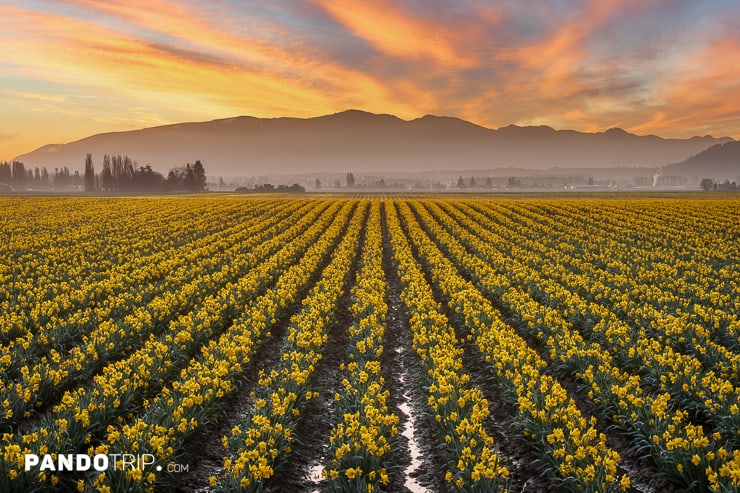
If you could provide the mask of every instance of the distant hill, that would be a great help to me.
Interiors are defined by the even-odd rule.
[[[662,170],[662,174],[667,175],[677,175],[699,177],[705,177],[717,179],[728,179],[733,180],[740,177],[740,141],[732,141],[714,145],[695,155],[681,162],[667,166]]]
[[[96,170],[100,169],[103,154],[126,153],[142,165],[149,164],[160,172],[199,159],[203,161],[210,176],[362,171],[371,172],[401,170],[411,172],[433,170],[491,169],[499,167],[538,169],[555,167],[568,168],[656,167],[680,161],[709,147],[732,139],[707,136],[688,139],[665,139],[655,136],[637,136],[616,128],[598,133],[586,133],[569,130],[556,130],[546,126],[521,127],[512,125],[493,130],[457,118],[428,115],[408,122],[391,115],[349,110],[340,113],[307,119],[289,118],[263,119],[245,116],[198,123],[182,123],[132,131],[98,134],[72,143],[49,145],[16,158],[30,167],[45,166],[49,169],[64,166],[74,169],[82,169],[86,153],[92,153]]]

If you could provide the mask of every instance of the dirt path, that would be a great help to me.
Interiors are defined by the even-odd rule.
[[[224,471],[223,466],[225,451],[220,441],[222,436],[228,435],[233,428],[245,418],[247,411],[254,405],[254,400],[249,393],[258,386],[259,370],[274,368],[280,360],[281,348],[292,316],[299,312],[302,306],[299,300],[288,311],[278,324],[271,329],[269,336],[258,351],[248,370],[237,383],[237,390],[231,393],[226,399],[222,410],[189,448],[188,453],[179,461],[189,465],[189,472],[176,476],[173,482],[176,486],[175,491],[186,493],[203,493],[211,490],[207,479],[212,475],[217,475]],[[314,285],[318,278],[318,274],[309,284]]]
[[[270,335],[258,352],[248,371],[237,385],[237,390],[228,396],[221,411],[212,424],[205,429],[200,439],[196,441],[182,460],[189,465],[189,473],[180,475],[175,478],[178,485],[176,490],[185,493],[200,493],[210,491],[208,479],[211,475],[217,475],[223,471],[223,463],[225,451],[220,441],[221,437],[230,434],[230,430],[244,419],[246,412],[253,404],[254,399],[250,398],[250,390],[257,386],[259,369],[275,367],[279,359],[282,341],[286,333],[290,318],[300,309],[300,303],[294,305],[280,323],[270,331]]]
[[[463,370],[470,375],[472,384],[482,390],[489,405],[490,416],[484,423],[486,430],[495,440],[494,447],[510,472],[511,492],[533,493],[551,490],[552,486],[549,482],[540,478],[539,471],[531,465],[536,461],[535,455],[531,452],[515,429],[513,421],[517,411],[500,400],[496,394],[497,386],[485,368],[487,364],[481,357],[473,342],[463,342]],[[452,311],[446,299],[434,282],[428,268],[419,260],[420,254],[416,246],[412,244],[412,251],[422,267],[422,271],[433,292],[435,299],[441,304],[443,313],[455,330],[458,341],[465,341],[468,335],[462,328],[458,315]],[[426,234],[434,241],[427,229],[414,210],[415,217]],[[466,274],[461,272],[464,279],[470,280]]]
[[[471,384],[482,390],[487,401],[490,415],[484,424],[486,430],[495,440],[494,447],[504,464],[510,470],[510,493],[536,493],[552,490],[553,484],[540,477],[540,473],[533,465],[538,460],[516,430],[514,421],[517,411],[511,406],[502,401],[497,394],[499,389],[497,383],[486,369],[487,364],[473,342],[463,342],[463,369],[471,378]],[[450,309],[449,305],[436,286],[432,285],[435,298],[442,304],[442,311],[454,327],[458,341],[466,341],[467,333],[461,329],[461,324],[457,322],[458,316]]]
[[[320,492],[322,479],[321,473],[328,448],[330,432],[334,421],[334,395],[340,386],[339,373],[339,365],[347,359],[348,339],[346,329],[352,320],[348,310],[351,300],[348,294],[345,294],[340,304],[336,323],[330,331],[326,349],[321,360],[317,365],[311,378],[313,383],[311,391],[319,392],[319,397],[307,401],[301,412],[301,418],[297,426],[295,434],[297,441],[286,468],[269,481],[270,491],[288,491],[296,493]]]
[[[346,286],[338,305],[335,315],[335,322],[330,329],[325,350],[310,379],[311,385],[310,392],[319,392],[319,397],[307,401],[301,411],[301,417],[295,431],[296,443],[286,468],[271,478],[267,487],[272,491],[289,491],[293,493],[307,493],[321,490],[323,485],[322,471],[328,449],[330,434],[335,418],[334,396],[341,386],[339,365],[347,360],[349,341],[347,329],[352,322],[352,317],[349,310],[352,303],[351,288],[355,284],[361,253],[364,247],[369,209],[366,209],[363,224],[352,265],[347,275]]]

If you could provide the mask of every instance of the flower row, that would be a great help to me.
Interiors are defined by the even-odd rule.
[[[122,297],[131,312],[119,318],[107,318],[85,335],[80,344],[72,347],[64,357],[57,350],[52,350],[49,357],[19,367],[19,377],[6,386],[0,386],[0,399],[4,404],[5,413],[0,418],[0,430],[5,431],[29,415],[34,408],[52,402],[71,386],[84,381],[94,375],[109,361],[126,355],[131,350],[140,346],[142,341],[162,330],[180,315],[189,313],[197,303],[222,287],[236,280],[265,257],[255,258],[244,254],[259,245],[271,245],[272,252],[277,251],[282,245],[268,239],[278,231],[272,228],[262,230],[257,226],[243,229],[245,236],[238,235],[234,244],[225,248],[224,252],[205,264],[209,268],[203,271],[203,266],[184,266],[181,272],[182,281],[178,280],[160,296],[145,304],[137,305],[137,294],[134,290]]]
[[[284,232],[268,240],[243,257],[244,265],[252,267],[242,277],[218,291],[206,296],[198,309],[171,322],[165,332],[158,337],[150,336],[141,347],[127,358],[107,365],[100,374],[94,377],[92,385],[86,384],[66,393],[50,415],[42,420],[38,430],[19,436],[4,437],[3,444],[6,451],[12,445],[21,444],[30,451],[37,451],[43,447],[60,453],[79,452],[109,425],[118,422],[131,413],[150,406],[145,396],[156,395],[162,386],[176,376],[179,368],[188,361],[195,349],[219,334],[232,319],[241,315],[245,306],[267,288],[279,276],[285,276],[290,266],[305,255],[310,245],[327,232],[327,227],[333,217],[340,211],[341,205],[324,202],[316,205],[312,210]],[[8,462],[0,462],[3,469],[20,468],[17,461],[12,459]],[[22,491],[24,482],[17,481],[10,483],[8,491]],[[20,473],[19,479],[35,481],[26,474]]]
[[[672,405],[669,394],[653,396],[643,394],[640,377],[619,370],[608,352],[595,343],[586,341],[558,311],[535,301],[526,293],[512,287],[512,281],[506,272],[497,272],[492,268],[500,257],[495,252],[480,259],[475,255],[458,256],[458,261],[485,291],[494,296],[519,319],[522,325],[544,344],[550,355],[551,361],[559,363],[566,370],[573,372],[582,380],[590,398],[602,412],[602,416],[618,425],[629,441],[650,451],[658,472],[677,484],[686,486],[695,482],[706,486],[715,475],[721,481],[732,480],[727,474],[711,475],[712,470],[727,470],[728,449],[718,445],[722,434],[716,432],[710,441],[701,428],[689,422],[687,412]],[[475,239],[465,227],[446,220],[447,226],[455,230],[455,236],[474,247],[478,255],[489,250],[489,243]],[[527,276],[526,269],[520,268],[519,275]]]

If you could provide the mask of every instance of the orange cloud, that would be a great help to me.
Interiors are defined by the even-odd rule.
[[[407,59],[430,62],[437,66],[459,69],[470,68],[478,63],[474,51],[465,48],[471,45],[470,38],[478,28],[473,26],[465,26],[458,29],[448,24],[442,19],[432,21],[411,15],[400,8],[391,0],[381,0],[370,2],[347,0],[315,0],[331,17],[351,31],[354,35],[367,41],[376,49],[385,55]]]
[[[588,38],[600,29],[607,20],[616,12],[626,8],[631,8],[635,2],[631,0],[612,0],[610,1],[587,2],[583,13],[572,17],[554,30],[549,36],[531,43],[516,45],[501,53],[497,58],[512,64],[514,68],[507,79],[507,94],[519,98],[530,97],[536,94],[538,100],[546,105],[566,100],[587,90],[588,81],[584,79],[584,70],[589,64]]]
[[[67,101],[67,97],[60,95],[46,94],[23,91],[5,90],[7,91],[0,91],[1,94],[8,98],[23,100],[50,103],[62,103]]]
[[[285,49],[270,43],[257,36],[250,36],[243,33],[236,35],[225,29],[221,23],[227,20],[206,16],[202,13],[181,3],[168,0],[133,0],[125,2],[110,2],[94,0],[73,0],[74,4],[91,9],[98,15],[103,14],[110,15],[123,26],[138,28],[166,35],[177,40],[179,44],[191,46],[199,52],[248,64],[254,67],[269,67],[273,70],[288,70],[292,65],[306,63],[307,59],[301,55],[300,51]],[[261,23],[260,28],[280,31],[281,36],[286,34],[278,25]]]
[[[740,51],[740,39],[734,36],[729,36],[688,53],[682,62],[679,70],[667,74],[657,92],[660,96],[661,102],[653,112],[646,117],[644,121],[632,126],[631,130],[638,132],[666,133],[681,137],[688,137],[702,133],[715,133],[719,135],[740,136],[740,63],[737,55]]]
[[[270,107],[271,112],[281,108],[291,111],[290,115],[301,116],[321,114],[350,107],[372,108],[381,105],[389,111],[405,116],[416,114],[410,99],[395,98],[385,82],[370,74],[347,67],[330,59],[319,49],[302,42],[284,26],[261,19],[256,34],[240,31],[238,35],[230,32],[224,24],[226,19],[205,16],[201,12],[169,0],[134,0],[123,4],[88,0],[74,0],[74,2],[114,16],[125,24],[162,33],[198,48],[198,53],[209,53],[208,57],[202,56],[204,64],[210,64],[209,57],[213,57],[217,65],[222,61],[230,64],[228,70],[231,76],[247,73],[260,75],[259,80],[250,79],[243,82],[260,84],[266,78],[278,84],[270,84],[276,91],[271,98],[266,92],[256,99],[265,103],[272,100],[281,101],[280,105]],[[256,107],[249,114],[275,114]],[[186,58],[202,57],[193,53],[181,53]],[[310,93],[314,99],[300,99],[305,92]],[[282,87],[287,87],[288,94],[281,94]],[[221,99],[227,100],[231,94],[224,94]],[[291,103],[291,93],[297,100]]]

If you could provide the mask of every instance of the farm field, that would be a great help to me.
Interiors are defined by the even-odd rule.
[[[738,198],[556,197],[531,198],[377,196],[205,197],[0,197],[0,491],[184,491],[593,492],[731,492],[740,490],[740,205]]]

